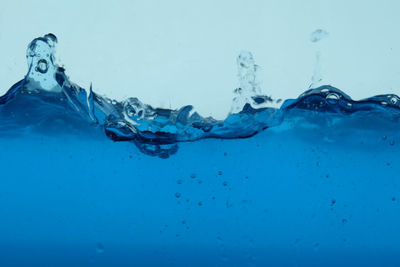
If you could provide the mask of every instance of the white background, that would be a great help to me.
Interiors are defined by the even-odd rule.
[[[25,55],[27,44],[34,38],[50,32],[58,36],[57,58],[64,66],[72,81],[86,88],[92,83],[95,91],[119,100],[131,96],[139,97],[143,102],[156,106],[177,108],[186,104],[193,104],[202,115],[212,115],[221,119],[229,111],[237,81],[236,57],[241,50],[252,51],[257,64],[261,66],[260,77],[263,92],[275,98],[295,98],[309,87],[315,64],[317,50],[321,52],[321,71],[324,83],[338,87],[356,99],[384,93],[400,93],[400,41],[398,28],[400,24],[400,1],[351,0],[257,1],[253,0],[239,1],[219,1],[213,0],[191,1],[168,0],[114,1],[51,1],[47,0],[33,1],[0,0],[0,94],[4,93],[25,75],[27,69]],[[318,43],[310,43],[310,34],[317,29],[325,29],[330,35]]]

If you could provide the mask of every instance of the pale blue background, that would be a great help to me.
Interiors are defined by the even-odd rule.
[[[321,51],[321,65],[324,82],[338,87],[356,99],[384,93],[400,93],[400,65],[398,61],[400,53],[400,40],[398,32],[400,6],[398,1],[320,1],[316,0],[298,1],[216,1],[212,0],[194,1],[76,1],[30,1],[0,0],[0,94],[4,93],[14,83],[23,77],[26,71],[25,53],[27,44],[34,38],[52,32],[60,38],[57,50],[58,60],[64,64],[71,79],[87,89],[92,81],[95,91],[119,99],[135,95],[145,102],[156,106],[176,108],[186,104],[193,104],[201,114],[223,118],[229,110],[233,96],[232,90],[237,86],[235,58],[242,49],[252,51],[258,64],[262,66],[260,74],[263,92],[276,98],[295,98],[309,87],[314,67],[316,51]],[[316,44],[310,42],[310,33],[319,28],[327,30],[329,37]]]

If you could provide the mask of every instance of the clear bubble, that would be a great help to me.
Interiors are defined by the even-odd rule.
[[[329,93],[326,97],[327,101],[332,104],[336,104],[340,98],[340,96],[338,94],[334,93]]]
[[[46,60],[44,59],[40,59],[38,62],[36,67],[35,70],[43,74],[47,72],[48,68],[48,64]]]

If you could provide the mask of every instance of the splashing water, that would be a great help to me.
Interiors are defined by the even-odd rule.
[[[286,99],[279,108],[269,107],[275,100],[263,94],[257,75],[258,67],[251,52],[241,52],[237,59],[238,71],[238,88],[234,92],[232,108],[225,121],[203,117],[187,105],[177,110],[154,108],[133,97],[120,102],[100,95],[91,88],[82,88],[67,77],[66,71],[55,63],[54,53],[57,39],[53,34],[32,40],[27,49],[28,71],[25,77],[10,88],[0,99],[0,216],[0,265],[45,266],[263,266],[297,265],[352,266],[384,265],[399,266],[400,239],[399,186],[400,98],[393,94],[384,94],[357,101],[337,88],[321,84],[322,76],[314,75],[313,85],[296,99]]]
[[[64,69],[55,64],[54,53],[57,38],[52,34],[37,38],[30,43],[27,50],[28,72],[25,78],[14,85],[0,100],[1,131],[16,131],[26,128],[33,130],[43,130],[47,128],[64,128],[66,124],[77,130],[91,128],[102,129],[108,137],[115,141],[130,141],[136,144],[142,152],[165,158],[177,151],[177,142],[192,141],[205,138],[217,138],[226,139],[250,137],[267,128],[279,125],[296,110],[307,110],[311,112],[327,113],[342,116],[368,111],[382,113],[394,120],[398,119],[400,107],[397,95],[382,95],[358,101],[353,100],[338,89],[327,85],[314,87],[322,81],[318,72],[319,53],[317,55],[317,65],[311,88],[295,100],[286,100],[280,109],[267,107],[274,100],[270,97],[261,94],[261,90],[257,77],[258,68],[251,53],[243,50],[237,58],[239,86],[235,91],[231,112],[225,120],[219,121],[210,117],[204,118],[196,112],[192,113],[193,107],[189,105],[176,110],[154,108],[143,103],[138,98],[132,98],[119,102],[96,94],[91,87],[87,90],[71,82],[66,75]],[[318,30],[311,35],[314,43],[327,35],[326,31]]]
[[[246,104],[256,109],[262,108],[266,108],[269,103],[273,102],[272,98],[265,96],[261,95],[261,90],[259,82],[257,79],[257,72],[259,68],[255,63],[253,56],[250,52],[246,51],[242,51],[239,55],[237,59],[238,72],[239,86],[234,92],[236,96],[234,97],[231,109],[231,113],[238,113],[242,111]]]

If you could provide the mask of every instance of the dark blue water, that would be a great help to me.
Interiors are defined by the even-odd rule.
[[[251,71],[254,65],[250,54],[242,53],[237,62],[244,73],[240,88],[236,89],[233,112],[223,121],[203,117],[188,106],[175,110],[153,108],[133,98],[120,102],[98,95],[90,88],[85,90],[69,80],[64,70],[54,63],[53,49],[57,40],[52,34],[32,41],[28,48],[29,73],[0,98],[0,265],[51,266],[306,266],[314,265],[331,266],[343,265],[394,266],[400,265],[400,193],[399,188],[400,100],[396,95],[388,94],[355,101],[338,89],[330,86],[323,86],[309,90],[296,99],[284,101],[280,109],[268,107],[275,99],[258,94]]]

